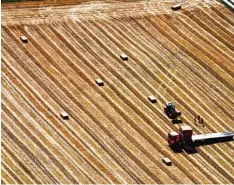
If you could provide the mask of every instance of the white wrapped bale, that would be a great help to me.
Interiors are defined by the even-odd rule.
[[[170,8],[173,10],[177,10],[181,9],[181,5],[179,4],[175,4],[177,5],[174,5]]]
[[[152,103],[156,103],[157,101],[155,96],[151,95],[149,97],[148,95],[148,100]]]
[[[172,165],[172,163],[170,159],[166,157],[161,160],[168,166]]]
[[[104,84],[103,80],[99,79],[96,79],[96,83],[100,86],[104,86]]]
[[[24,43],[27,43],[28,41],[27,37],[23,36],[20,36],[20,40]]]
[[[69,115],[65,112],[64,111],[60,113],[60,116],[65,120],[69,119]]]
[[[128,56],[126,54],[122,53],[121,55],[120,53],[120,58],[124,61],[128,60]]]

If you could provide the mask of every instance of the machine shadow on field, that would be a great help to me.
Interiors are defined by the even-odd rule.
[[[198,147],[202,146],[215,144],[220,143],[228,142],[233,141],[233,138],[221,138],[213,140],[200,141],[195,143],[194,146]]]
[[[186,152],[188,154],[194,154],[198,153],[198,150],[196,148],[202,147],[202,146],[215,144],[220,143],[229,142],[233,141],[233,138],[220,138],[222,139],[210,140],[204,141],[200,141],[198,142],[185,145],[182,146],[180,145],[172,147],[170,145],[171,150],[175,153],[179,153]]]
[[[174,119],[170,121],[173,123],[171,124],[182,124],[184,122],[182,120],[178,119]]]
[[[175,153],[182,153],[183,151],[181,147],[179,146],[173,147],[169,146],[171,150]]]
[[[184,144],[183,149],[187,154],[193,154],[198,153],[198,152],[194,145],[185,145]]]
[[[196,146],[190,145],[186,145],[182,146],[178,145],[176,146],[172,146],[174,147],[169,146],[174,153],[179,153],[186,152],[188,154],[193,154],[198,153],[198,152],[195,147]]]
[[[188,154],[193,154],[198,153],[198,152],[194,146],[190,146],[188,147],[173,147],[175,148],[170,147],[173,152],[175,153],[179,153],[186,152]]]

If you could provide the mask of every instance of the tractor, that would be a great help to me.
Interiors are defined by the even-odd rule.
[[[165,106],[164,111],[169,118],[172,119],[177,119],[180,115],[181,117],[181,112],[177,111],[176,110],[174,105],[172,104],[174,103],[169,102],[167,103],[166,104],[166,108]]]

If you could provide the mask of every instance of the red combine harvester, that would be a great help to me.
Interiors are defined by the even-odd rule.
[[[196,142],[203,141],[219,139],[233,139],[234,133],[228,131],[226,132],[212,133],[208,134],[194,135],[193,137],[193,131],[191,127],[189,126],[180,126],[178,132],[173,131],[168,134],[168,145],[172,147],[180,145],[188,144],[188,145]]]
[[[181,117],[181,112],[177,111],[176,110],[174,105],[170,102],[169,102],[167,103],[166,104],[166,108],[165,106],[164,111],[169,118],[172,119],[177,119],[180,115]]]

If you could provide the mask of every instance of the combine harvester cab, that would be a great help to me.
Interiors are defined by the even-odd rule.
[[[176,110],[174,105],[170,102],[169,102],[167,103],[166,104],[166,105],[164,109],[164,111],[169,118],[172,119],[177,119],[180,115],[181,117],[181,112],[177,111]]]

